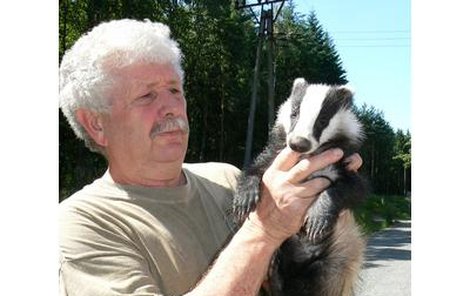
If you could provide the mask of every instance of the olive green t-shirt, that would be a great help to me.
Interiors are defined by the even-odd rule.
[[[204,163],[202,164],[183,164],[183,170],[187,181],[185,185],[173,188],[155,188],[136,186],[121,185],[114,182],[108,172],[102,177],[71,196],[59,205],[60,295],[88,295],[92,296],[109,295],[181,295],[193,288],[234,231],[230,214],[232,195],[236,185],[236,180],[239,170],[231,165],[219,163]]]

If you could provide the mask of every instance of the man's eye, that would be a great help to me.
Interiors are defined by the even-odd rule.
[[[146,94],[137,98],[135,101],[135,103],[139,105],[143,105],[151,103],[153,100],[157,98],[157,94],[154,92],[150,92]]]
[[[180,92],[181,91],[177,88],[170,88],[170,92],[173,94],[179,94]]]

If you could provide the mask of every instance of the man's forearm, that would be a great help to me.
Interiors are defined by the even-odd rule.
[[[208,296],[212,295],[223,296],[233,295],[234,296],[240,296],[257,295],[261,285],[266,275],[273,254],[279,246],[281,242],[260,231],[259,227],[247,220],[235,235],[227,246],[221,253],[207,273],[195,288],[186,296],[196,296],[201,295]]]

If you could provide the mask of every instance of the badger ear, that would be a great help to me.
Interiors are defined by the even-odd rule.
[[[308,85],[307,81],[303,78],[296,78],[293,83],[293,85],[291,93],[291,97],[303,96],[303,94],[308,86]]]
[[[291,123],[291,119],[290,116],[292,107],[291,104],[291,99],[289,98],[279,107],[277,115],[276,124],[274,125],[278,126],[283,127],[285,132],[287,133],[289,131]]]
[[[338,97],[339,97],[341,101],[343,106],[350,107],[352,106],[353,102],[354,91],[352,87],[349,85],[338,86],[337,91]]]
[[[305,79],[302,77],[298,77],[300,78],[296,78],[293,83],[293,88],[294,88],[299,85],[305,85],[307,83]]]

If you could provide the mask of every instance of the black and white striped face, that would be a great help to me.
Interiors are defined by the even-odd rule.
[[[351,112],[353,92],[345,86],[332,86],[320,84],[309,84],[302,78],[297,78],[294,82],[291,94],[287,101],[279,109],[276,125],[282,125],[286,133],[286,144],[295,151],[307,154],[313,152],[322,144],[340,137],[346,137],[353,142],[359,141],[362,137],[362,127],[355,115]]]

